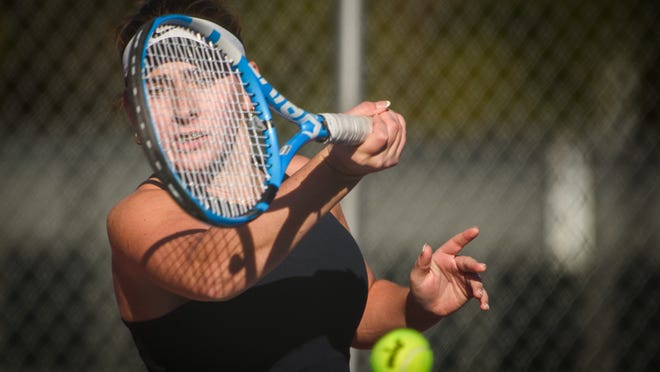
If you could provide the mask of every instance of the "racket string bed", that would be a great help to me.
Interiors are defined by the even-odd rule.
[[[171,166],[175,169],[187,191],[205,207],[218,214],[229,216],[237,216],[247,213],[259,200],[265,189],[266,173],[263,168],[266,162],[265,136],[259,120],[255,120],[251,102],[240,80],[220,50],[215,50],[202,42],[196,43],[189,39],[168,38],[149,49],[150,54],[146,60],[151,62],[145,75],[167,62],[184,62],[199,70],[192,69],[192,75],[181,79],[181,70],[174,69],[170,74],[179,78],[177,86],[168,85],[159,93],[168,95],[166,101],[171,110],[181,110],[184,116],[200,114],[206,119],[196,123],[201,134],[206,136],[207,145],[197,150],[198,157],[190,156],[178,141],[185,141],[196,135],[179,122],[169,125],[168,121],[174,119],[161,115],[155,115],[156,122],[163,122],[163,128],[168,128],[168,133],[160,133],[159,139],[163,148],[170,150]],[[216,104],[220,96],[222,104]],[[172,116],[180,113],[172,111]]]

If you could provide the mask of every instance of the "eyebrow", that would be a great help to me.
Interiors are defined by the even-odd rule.
[[[177,69],[177,74],[180,74],[184,80],[188,80],[202,76],[204,76],[200,74],[209,74],[213,75],[213,71],[207,70],[198,66],[190,67],[189,68]],[[145,77],[145,81],[149,84],[163,84],[170,83],[176,79],[173,78],[171,73],[164,72],[157,75]]]
[[[160,74],[162,75],[150,76],[145,77],[145,82],[149,85],[166,85],[171,84],[174,79],[172,79],[169,75],[165,74]]]

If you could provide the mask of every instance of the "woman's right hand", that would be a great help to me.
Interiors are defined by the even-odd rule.
[[[376,102],[363,102],[346,112],[347,114],[373,117],[373,131],[361,145],[344,145],[334,144],[327,147],[327,156],[326,161],[333,168],[344,175],[361,177],[367,174],[389,168],[398,164],[402,152],[406,143],[406,123],[402,115],[390,109],[390,101],[380,101]]]

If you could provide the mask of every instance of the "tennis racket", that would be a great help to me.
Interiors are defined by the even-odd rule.
[[[371,118],[338,114],[316,114],[307,112],[290,102],[269,84],[248,62],[242,44],[233,34],[210,21],[177,14],[171,14],[157,18],[141,27],[129,42],[123,56],[129,102],[137,124],[137,134],[154,172],[164,183],[168,192],[187,213],[210,224],[225,226],[246,223],[267,210],[283,180],[287,166],[301,147],[311,141],[324,141],[332,143],[359,144],[372,132]],[[269,108],[299,128],[281,147]]]

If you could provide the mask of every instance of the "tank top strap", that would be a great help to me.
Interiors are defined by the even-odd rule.
[[[164,190],[166,189],[166,187],[163,182],[158,179],[157,178],[154,173],[154,175],[152,175],[146,180],[141,183],[140,183],[138,187],[140,187],[146,184],[150,184],[160,188]]]

